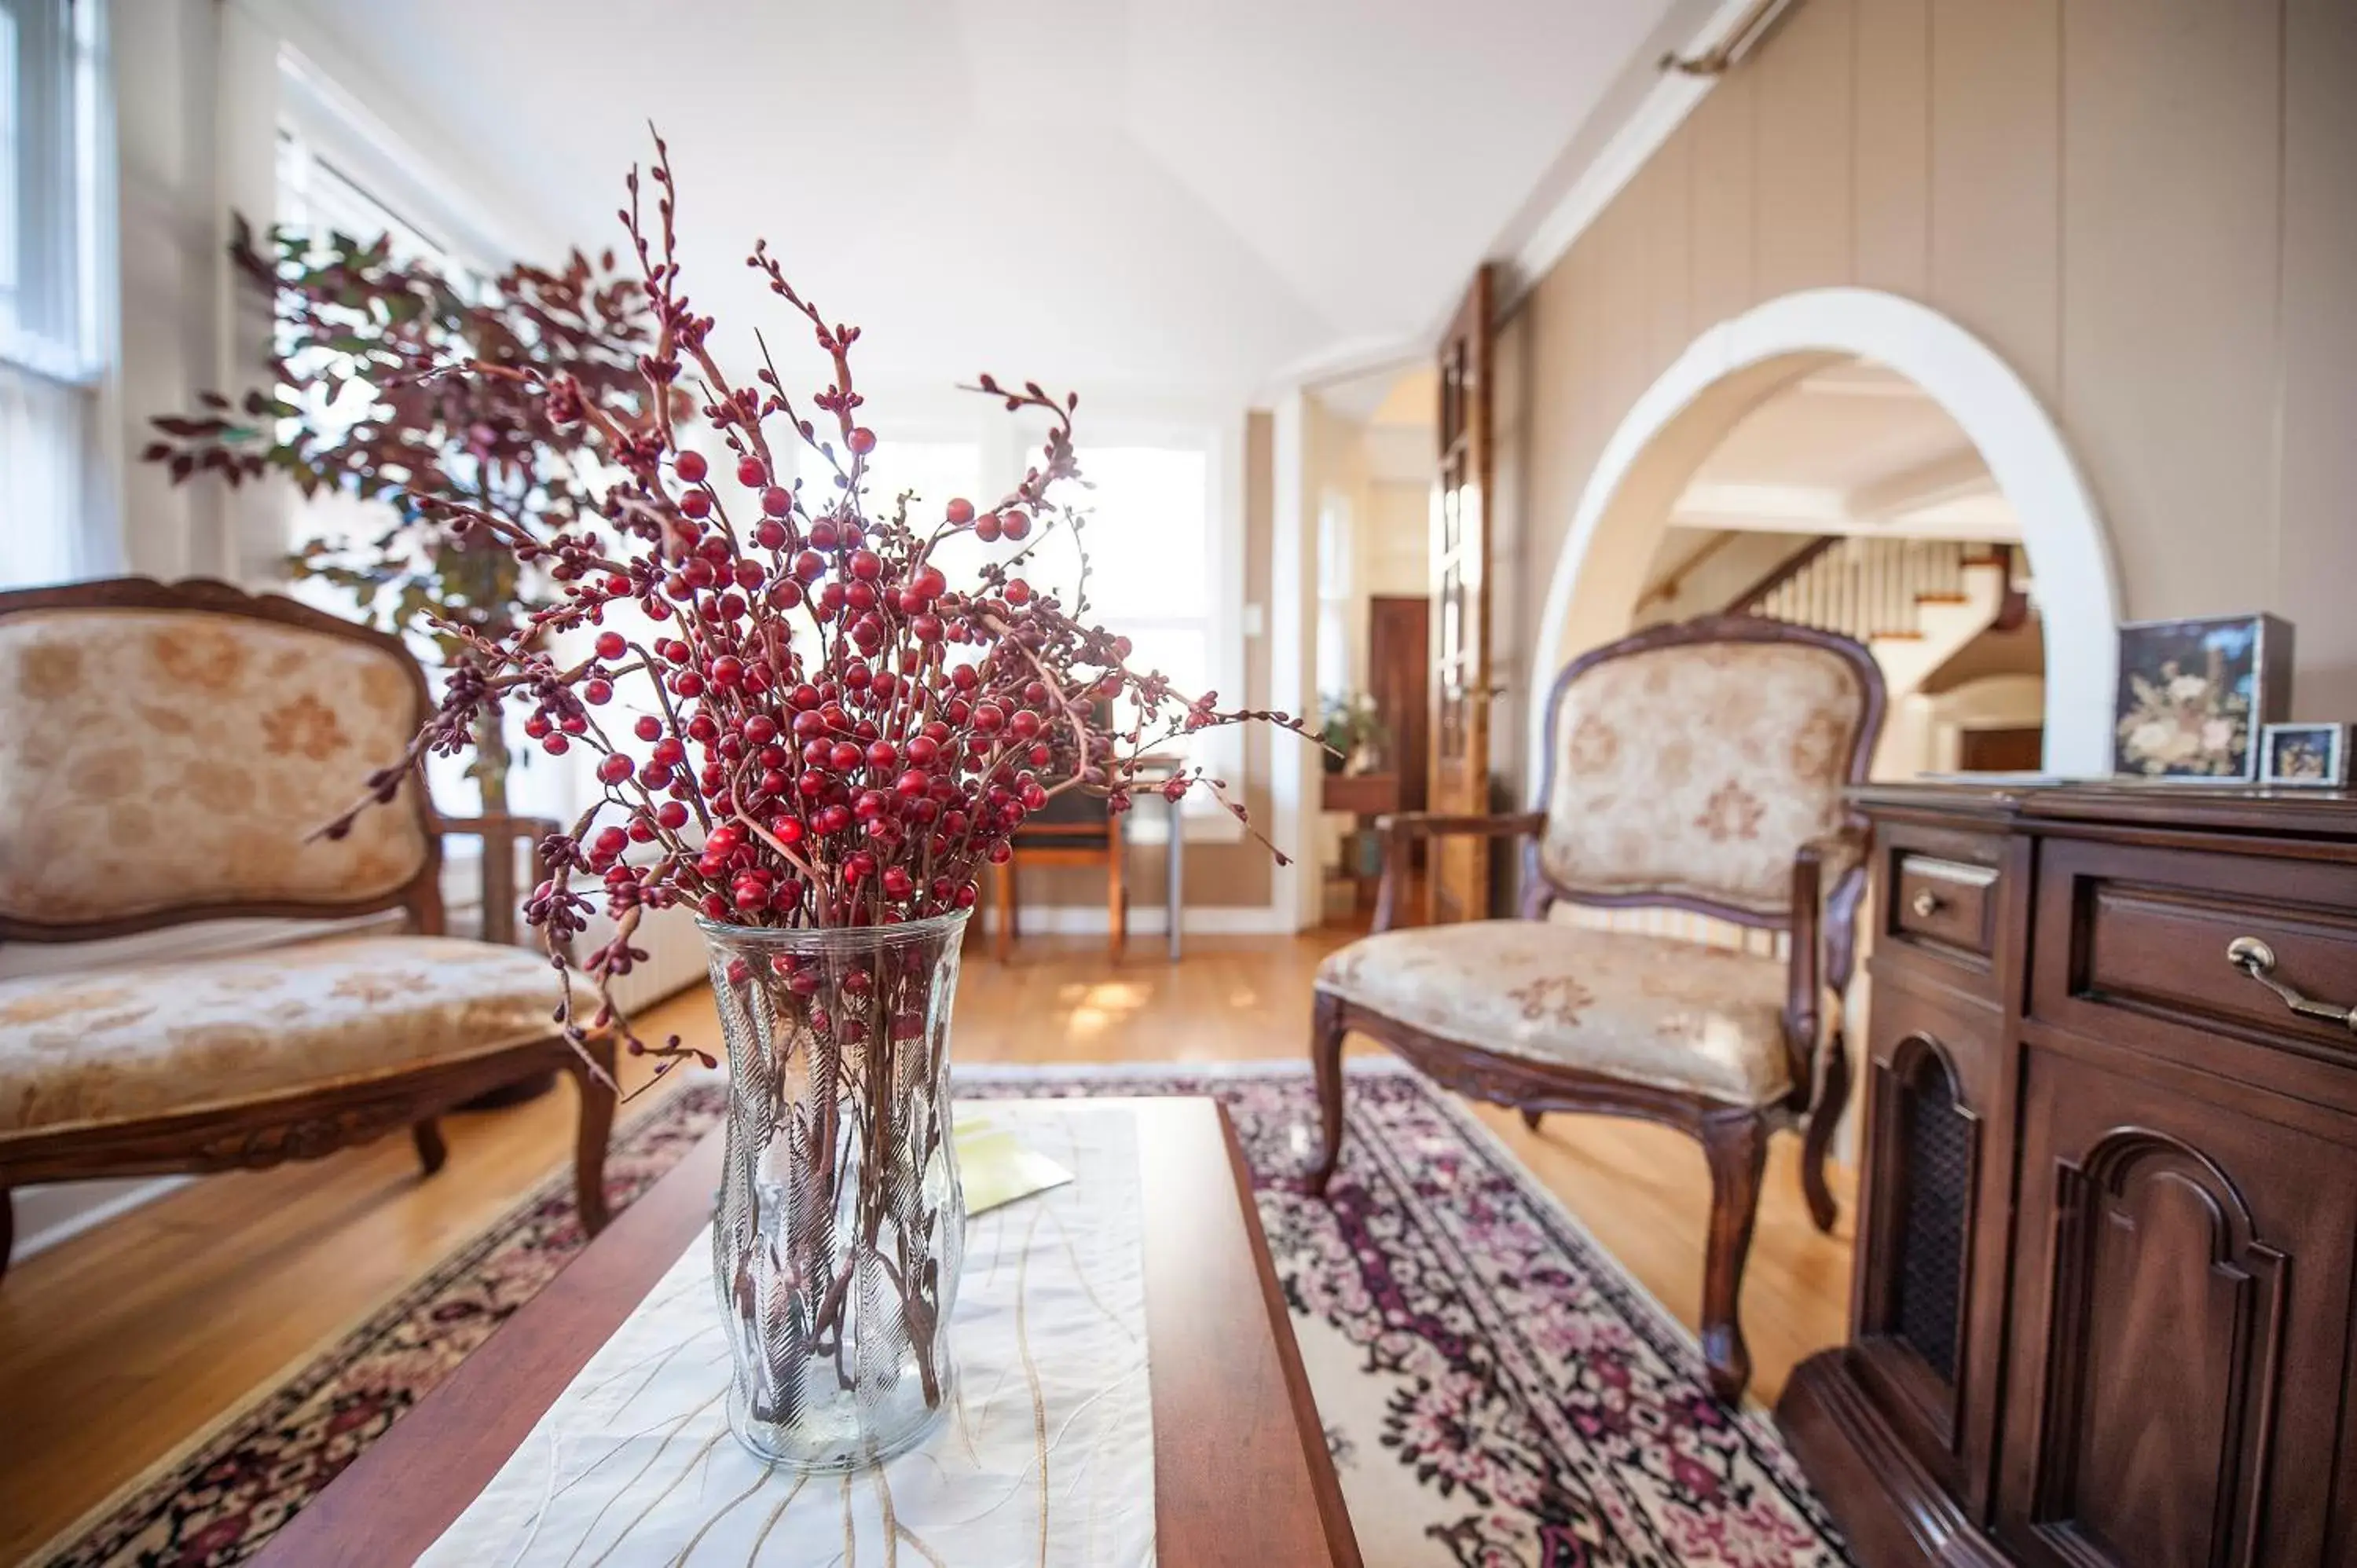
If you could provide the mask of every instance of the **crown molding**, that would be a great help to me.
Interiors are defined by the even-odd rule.
[[[1719,77],[1663,69],[1664,57],[1696,58],[1708,56],[1753,9],[1756,0],[1693,0],[1673,7],[1649,45],[1639,53],[1560,159],[1540,193],[1575,169],[1552,203],[1523,212],[1492,252],[1505,261],[1498,314],[1508,315],[1566,252],[1716,86]]]

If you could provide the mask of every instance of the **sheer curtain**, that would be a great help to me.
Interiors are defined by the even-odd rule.
[[[0,589],[101,575],[113,565],[98,530],[91,525],[101,484],[95,447],[96,400],[91,391],[0,361]]]
[[[97,442],[100,364],[96,312],[100,168],[101,0],[0,0],[0,588],[99,574],[113,567],[112,529]]]

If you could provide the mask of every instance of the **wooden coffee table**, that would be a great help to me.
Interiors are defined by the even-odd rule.
[[[1155,1454],[1157,1560],[1169,1564],[1255,1567],[1361,1563],[1251,1193],[1249,1173],[1223,1108],[1210,1099],[1098,1100],[1136,1111],[1144,1205],[1143,1240]],[[258,1560],[266,1568],[407,1564],[432,1544],[482,1490],[553,1402],[708,1222],[719,1178],[721,1135],[716,1131],[654,1186],[452,1374],[274,1536]]]

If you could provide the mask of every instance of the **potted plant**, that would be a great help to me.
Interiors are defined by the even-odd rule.
[[[272,297],[274,393],[251,392],[238,405],[218,393],[202,393],[199,412],[154,420],[159,437],[141,454],[182,482],[210,474],[235,487],[275,474],[289,478],[307,499],[335,491],[387,508],[382,523],[353,538],[314,537],[285,558],[288,573],[348,590],[364,617],[425,639],[444,665],[461,656],[465,633],[503,641],[559,597],[537,565],[479,533],[468,537],[425,504],[429,499],[465,502],[545,540],[590,520],[586,427],[552,421],[544,401],[513,380],[435,373],[452,363],[479,362],[570,379],[604,405],[626,409],[647,393],[637,361],[653,337],[643,293],[617,272],[610,250],[594,263],[576,250],[558,271],[521,264],[484,283],[452,277],[423,260],[395,256],[390,236],[366,241],[278,227],[260,243],[240,218],[230,250],[237,271]],[[477,736],[470,768],[486,815],[504,814],[512,755],[506,737],[490,728]]]
[[[1362,693],[1348,696],[1331,695],[1322,699],[1319,735],[1326,749],[1325,765],[1328,773],[1375,771],[1377,755],[1390,739],[1372,696]]]
[[[703,924],[731,1069],[731,1104],[714,1267],[735,1354],[729,1420],[739,1439],[766,1458],[809,1469],[864,1465],[915,1444],[944,1408],[956,1373],[949,1338],[963,1208],[948,1125],[950,1023],[961,938],[983,866],[1007,859],[1015,828],[1062,792],[1085,789],[1125,810],[1145,757],[1179,733],[1252,719],[1302,728],[1284,714],[1225,709],[1131,666],[1129,640],[1088,621],[1084,593],[1048,586],[1049,548],[1079,564],[1074,399],[982,378],[976,390],[1043,424],[1039,457],[1013,492],[994,502],[874,495],[866,464],[877,446],[851,368],[859,328],[834,324],[798,294],[763,245],[749,259],[827,360],[827,383],[802,403],[769,359],[748,381],[723,369],[673,260],[674,184],[659,140],[651,231],[634,169],[626,220],[656,333],[640,362],[649,393],[617,403],[566,371],[477,360],[451,373],[500,383],[561,429],[579,428],[615,479],[584,505],[599,525],[544,533],[462,495],[419,496],[420,509],[471,547],[498,547],[546,572],[558,597],[501,635],[462,625],[437,715],[331,834],[375,800],[389,800],[425,753],[467,751],[503,705],[525,711],[524,731],[551,753],[590,752],[603,794],[543,849],[555,873],[526,904],[565,981],[560,1015],[570,1036],[608,1028],[663,1069],[694,1054],[677,1039],[642,1041],[608,990],[644,954],[631,944],[642,911],[685,904]],[[667,390],[685,385],[730,457],[716,465],[685,445]],[[617,929],[577,959],[568,948],[593,908],[574,877],[592,878]],[[985,553],[972,579],[952,584],[935,553],[962,537]],[[792,483],[779,441],[804,449],[824,478]],[[1195,769],[1157,786],[1171,798],[1220,784]]]

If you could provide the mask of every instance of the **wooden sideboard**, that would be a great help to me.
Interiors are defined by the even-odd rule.
[[[1869,1568],[1930,1563],[2093,1568],[2288,1568],[2357,1563],[2357,1029],[2341,1011],[2357,1001],[2357,794],[2232,788],[2076,785],[2009,790],[1929,785],[1864,788],[1856,798],[1876,824],[1873,987],[1863,1044],[1865,1136],[1850,1342],[1798,1368],[1776,1410],[1781,1426]]]

